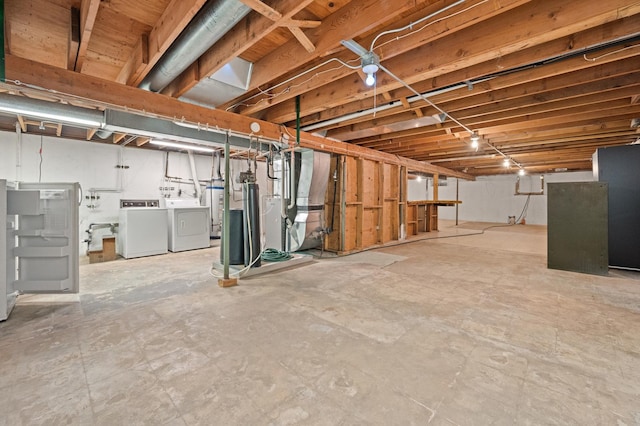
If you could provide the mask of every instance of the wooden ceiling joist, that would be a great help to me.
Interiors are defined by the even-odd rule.
[[[206,124],[244,134],[252,134],[251,123],[257,123],[261,126],[260,135],[268,139],[281,140],[283,129],[278,125],[221,110],[215,110],[183,102],[167,96],[142,90],[86,75],[80,75],[67,70],[39,63],[10,55],[6,55],[6,75],[8,80],[18,80],[25,84],[44,86],[59,93],[93,100],[106,104],[119,106],[130,111],[142,111],[170,119],[183,119],[189,122]],[[402,158],[381,152],[301,132],[300,147],[339,154],[353,156],[407,166],[415,170],[427,173],[437,173],[444,176],[452,176],[473,180],[473,176],[465,173],[444,168],[406,158]],[[288,129],[288,134],[295,134],[295,129]],[[175,116],[176,112],[181,113],[180,117]]]
[[[75,71],[82,72],[83,67],[94,26],[100,5],[101,0],[82,0],[80,10],[80,37],[78,51],[74,68]]]
[[[197,79],[192,79],[192,71],[186,70],[164,89],[162,93],[176,98],[181,96],[191,89],[201,80],[213,74],[234,58],[241,55],[267,35],[279,27],[279,23],[263,15],[249,14],[241,23],[237,25],[220,39],[215,46],[205,52],[197,62]],[[287,12],[281,15],[281,19],[290,19],[310,4],[314,0],[280,0],[278,8]],[[250,27],[252,31],[245,30]]]

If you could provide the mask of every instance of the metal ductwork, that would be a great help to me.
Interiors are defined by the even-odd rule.
[[[326,189],[329,181],[330,161],[330,154],[307,150],[300,150],[300,166],[298,178],[295,212],[295,219],[289,231],[289,251],[306,250],[320,246],[322,236],[325,231],[324,222],[324,206]]]
[[[149,73],[142,82],[139,87],[143,89],[158,92],[162,90],[194,62],[251,11],[249,7],[237,0],[209,0],[197,14]]]
[[[24,116],[46,122],[62,123],[73,126],[91,128],[102,128],[105,124],[105,117],[104,112],[96,110],[78,107],[66,104],[50,102],[4,93],[0,93],[0,111]]]

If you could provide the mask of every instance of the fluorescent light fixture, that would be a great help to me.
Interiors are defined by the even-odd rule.
[[[216,150],[209,148],[201,146],[184,144],[172,142],[157,140],[151,140],[149,143],[154,145],[174,148],[207,153],[211,153]]]
[[[79,125],[93,128],[97,127],[100,128],[103,124],[102,122],[94,119],[62,115],[51,112],[41,111],[37,111],[6,105],[0,105],[0,111],[37,118],[45,121],[60,122]]]

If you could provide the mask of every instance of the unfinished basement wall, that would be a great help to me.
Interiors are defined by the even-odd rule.
[[[330,172],[330,176],[335,176],[335,180],[329,183],[325,201],[325,216],[332,231],[325,239],[325,250],[341,253],[357,252],[364,249],[400,239],[405,218],[406,186],[406,169],[398,165],[347,156],[332,156]]]
[[[473,221],[503,223],[507,223],[509,216],[519,217],[527,200],[527,195],[515,195],[515,186],[517,177],[514,173],[510,175],[502,175],[479,177],[474,181],[459,180],[459,199],[463,202],[459,206],[459,221]],[[592,171],[585,172],[571,172],[544,174],[545,186],[545,195],[531,195],[525,218],[527,224],[547,225],[547,205],[546,184],[556,182],[586,182],[594,180]],[[520,191],[530,192],[539,191],[540,187],[540,174],[521,177]],[[456,178],[449,178],[445,186],[438,187],[439,199],[456,200]],[[455,220],[455,207],[439,207],[438,212],[440,219]],[[432,198],[432,187],[429,186],[428,198]]]
[[[21,150],[18,156],[18,134],[0,131],[0,179],[11,181],[38,182],[40,176],[42,182],[79,182],[83,190],[83,198],[80,210],[80,255],[86,254],[87,244],[82,242],[87,236],[86,230],[91,223],[118,222],[120,199],[160,199],[166,196],[192,198],[195,192],[191,179],[191,171],[187,154],[125,147],[115,145],[94,143],[51,137],[41,137],[36,135],[22,134]],[[199,181],[210,180],[212,173],[212,155],[195,155],[196,168]],[[257,176],[261,195],[266,195],[272,186],[267,181],[264,163],[259,163]],[[241,184],[235,183],[231,202],[232,208],[242,208]],[[248,168],[246,160],[231,160],[232,177]],[[181,178],[186,183],[168,182],[164,179],[165,161],[168,155],[168,176]],[[96,231],[95,243],[90,249],[99,249],[101,232],[108,233],[107,229]],[[84,197],[96,194],[100,199],[91,200]],[[115,168],[119,164],[129,167],[124,169]]]

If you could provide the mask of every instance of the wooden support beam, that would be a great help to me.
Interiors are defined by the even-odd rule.
[[[198,75],[193,79],[193,70],[186,70],[162,91],[169,96],[179,97],[191,89],[202,79],[213,74],[234,58],[239,56],[254,45],[268,34],[280,26],[278,22],[262,15],[250,14],[226,34],[210,49],[203,54],[197,62]],[[289,11],[282,15],[282,19],[289,19],[313,2],[315,0],[280,0],[276,7],[280,10]],[[246,28],[251,28],[251,31],[246,31]]]
[[[574,33],[589,29],[595,29],[579,39],[581,45],[587,40],[586,47],[615,39],[608,30],[618,33],[618,29],[610,21],[639,13],[640,5],[627,5],[624,0],[604,3],[590,0],[594,7],[581,7],[579,16],[572,12],[574,6],[570,0],[562,0],[562,4],[555,3],[558,13],[549,15],[541,4],[545,0],[535,0],[509,11],[507,17],[514,22],[526,20],[529,24],[526,29],[519,26],[507,27],[502,25],[506,17],[499,15],[485,21],[487,27],[495,27],[496,31],[479,33],[477,28],[469,27],[416,48],[408,52],[385,59],[384,65],[407,83],[416,85],[416,91],[430,90],[435,78],[439,87],[460,82],[472,76],[484,75],[496,71],[495,58],[513,55],[518,59],[518,66],[530,63],[541,54],[535,49],[550,46],[545,55],[551,50],[562,53],[573,52],[576,47],[571,39]],[[294,90],[269,102],[239,109],[242,114],[254,114],[269,107],[265,119],[275,122],[285,123],[291,121],[291,99],[300,91],[306,91],[300,99],[313,99],[313,105],[322,105],[322,110],[343,104],[343,99],[368,99],[373,91],[367,91],[354,84],[349,70],[341,70],[323,78],[334,82],[323,81],[322,87],[308,91],[308,86]],[[402,89],[402,85],[383,73],[378,78],[378,90],[382,92]],[[635,27],[637,32],[638,20],[628,19],[623,26],[629,30]],[[429,58],[429,65],[415,63],[415,58],[422,56]],[[564,66],[565,60],[539,69]],[[464,55],[460,55],[452,46],[464,46]],[[634,54],[630,52],[621,52],[618,57]],[[526,57],[519,54],[522,49],[527,51]],[[521,79],[521,72],[511,77]],[[590,65],[581,58],[584,68]],[[454,75],[457,80],[449,79],[449,74]],[[304,111],[305,116],[316,111]],[[533,28],[538,28],[534,33],[529,32]],[[258,69],[254,69],[254,79]],[[475,72],[481,68],[483,72]]]
[[[274,140],[280,140],[283,130],[279,125],[218,109],[211,109],[183,102],[167,96],[143,90],[87,75],[80,75],[67,70],[11,55],[6,55],[6,81],[17,80],[23,83],[43,87],[57,92],[112,105],[116,105],[129,111],[142,111],[162,117],[180,119],[195,123],[199,123],[244,134],[251,134],[251,124],[257,122],[261,126],[260,136]],[[380,152],[355,145],[325,138],[301,131],[301,147],[338,154],[407,166],[413,170],[439,174],[470,180],[475,180],[472,175],[393,155]],[[295,134],[295,129],[288,129],[288,134]]]
[[[125,133],[114,133],[112,137],[113,138],[112,140],[113,144],[117,144],[122,140],[123,140],[126,135]]]
[[[97,131],[99,129],[95,129],[95,128],[93,129],[87,129],[87,133],[86,138],[87,141],[91,140]]]
[[[118,77],[117,81],[132,86],[138,86],[164,53],[171,45],[189,23],[196,14],[206,2],[206,0],[172,0],[163,13],[151,31],[148,36],[148,44],[147,63],[143,63],[143,59],[146,55],[142,55],[138,48],[134,49]]]
[[[273,21],[276,21],[282,18],[282,14],[269,6],[258,0],[239,0],[244,4],[257,12]]]
[[[63,125],[60,122],[57,126],[56,131],[56,136],[59,137],[61,136],[62,132]]]
[[[74,7],[70,8],[70,23],[69,28],[68,51],[68,56],[67,69],[74,70],[76,64],[80,42],[80,10]]]
[[[287,26],[293,26],[301,28],[315,28],[321,25],[322,23],[321,21],[301,20],[288,19],[286,22]]]
[[[18,122],[22,131],[23,132],[27,132],[27,125],[25,121],[23,116],[18,114],[17,117]]]
[[[146,137],[138,137],[136,140],[136,146],[140,147],[148,143],[151,139],[152,138]]]
[[[436,201],[439,199],[438,189],[439,185],[439,176],[437,173],[433,175],[433,200]]]
[[[80,42],[76,62],[74,68],[76,72],[82,72],[83,63],[86,58],[86,54],[93,30],[100,4],[100,0],[82,0],[80,11]]]
[[[354,0],[335,12],[324,20],[321,25],[313,29],[307,34],[308,38],[314,42],[316,49],[312,52],[306,51],[298,42],[293,40],[281,46],[270,54],[255,63],[249,90],[254,89],[292,71],[302,64],[319,56],[321,52],[326,52],[339,46],[340,40],[352,38],[371,29],[371,22],[386,20],[400,15],[410,9],[424,4],[428,0],[416,0],[408,2],[402,2],[371,0]]]
[[[125,84],[130,80],[136,81],[136,80],[141,79],[141,77],[149,65],[149,38],[147,34],[142,34],[135,46],[132,53],[120,72],[116,80],[117,82]]]
[[[305,34],[299,27],[293,26],[288,26],[288,29],[309,53],[313,53],[315,51],[315,47],[313,43]]]

